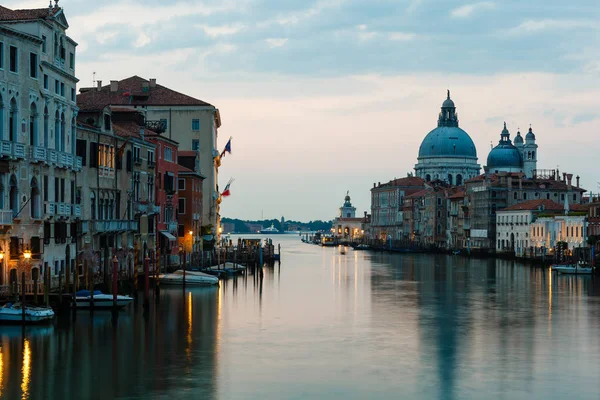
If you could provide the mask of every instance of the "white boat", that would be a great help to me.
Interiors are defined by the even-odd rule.
[[[54,311],[50,308],[29,306],[25,305],[25,323],[38,323],[51,320],[54,316]],[[0,308],[0,322],[13,323],[18,323],[22,321],[22,307],[21,303],[7,303],[4,307]]]
[[[280,233],[278,229],[274,227],[274,224],[272,224],[271,227],[264,229],[260,230],[260,233],[263,234],[278,234]]]
[[[219,281],[218,277],[204,273],[195,271],[189,271],[185,270],[185,285],[194,286],[207,286],[218,285]],[[183,270],[178,270],[174,272],[169,274],[163,274],[159,276],[159,280],[162,285],[183,285],[184,281]]]
[[[113,294],[104,294],[98,290],[93,291],[93,308],[112,308],[114,303],[113,302]],[[75,308],[90,308],[92,303],[92,296],[89,290],[83,290],[76,292],[75,303]],[[131,296],[117,295],[117,307],[121,308],[126,306],[134,300]]]
[[[584,263],[567,263],[565,264],[555,264],[551,266],[551,270],[564,274],[590,274],[594,271],[592,267]]]

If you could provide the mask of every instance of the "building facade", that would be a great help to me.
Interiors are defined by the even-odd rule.
[[[334,220],[332,224],[333,235],[338,238],[353,241],[361,239],[364,235],[363,225],[366,217],[356,217],[356,208],[352,205],[350,195],[349,197],[349,191],[345,197],[343,205],[339,209],[338,215]]]
[[[510,139],[510,134],[504,122],[504,127],[501,133],[501,138],[499,143],[490,152],[488,156],[485,171],[489,173],[498,173],[502,172],[515,173],[523,173],[526,178],[532,179],[537,168],[537,147],[535,136],[530,127],[524,142],[520,132],[518,132],[513,144]]]
[[[75,202],[77,174],[81,167],[81,159],[75,156],[76,117],[78,110],[75,100],[75,58],[77,44],[66,34],[68,23],[61,7],[51,5],[47,8],[13,11],[0,5],[0,252],[3,256],[0,262],[0,285],[6,285],[24,270],[27,281],[48,271],[51,275],[51,286],[57,286],[59,273],[67,274],[71,280],[71,272],[75,265],[77,220],[81,217],[81,207]],[[23,260],[26,249],[32,253],[31,261]]]

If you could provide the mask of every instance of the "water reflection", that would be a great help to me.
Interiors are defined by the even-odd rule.
[[[24,400],[29,399],[29,394],[30,396],[29,389],[30,382],[31,364],[31,351],[29,341],[28,339],[24,339],[23,351],[22,372],[22,379],[21,388],[22,394],[21,399]]]

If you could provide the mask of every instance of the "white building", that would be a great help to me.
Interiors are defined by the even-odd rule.
[[[522,202],[498,211],[496,215],[496,252],[513,254],[519,257],[523,257],[527,255],[528,249],[533,246],[531,227],[539,214],[544,213],[556,213],[561,212],[564,208],[559,204],[547,199],[541,199]]]
[[[75,264],[76,248],[76,221],[81,215],[81,207],[75,203],[76,185],[76,173],[81,167],[81,159],[75,156],[76,117],[78,112],[76,101],[75,55],[77,43],[66,35],[68,24],[61,8],[56,5],[45,8],[14,11],[0,6],[0,254],[4,254],[0,266],[0,285],[5,285],[23,271],[28,281],[34,275],[50,269],[55,286],[60,271],[68,273]],[[23,258],[26,249],[32,252],[32,260],[26,263]]]
[[[363,226],[366,218],[356,218],[356,208],[352,205],[349,193],[346,194],[344,204],[339,209],[339,213],[333,222],[333,234],[338,238],[352,240],[358,239],[364,235]]]
[[[547,251],[554,248],[558,242],[566,242],[569,250],[587,246],[587,215],[559,215],[555,216],[538,218],[530,227],[530,234],[533,246],[537,249],[544,249]]]

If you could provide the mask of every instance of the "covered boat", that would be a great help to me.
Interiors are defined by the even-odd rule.
[[[587,264],[583,263],[566,263],[562,264],[555,264],[551,266],[551,270],[564,274],[590,274],[593,272],[593,268]]]
[[[76,292],[75,305],[76,308],[90,308],[93,300],[93,308],[113,308],[113,294],[104,294],[98,290],[94,290],[92,300],[92,293],[88,290],[81,290]],[[122,308],[129,304],[134,300],[131,296],[117,295],[117,307]]]
[[[194,286],[207,286],[218,285],[219,281],[218,277],[204,273],[195,271],[189,271],[185,270],[185,285]],[[159,278],[160,284],[165,285],[184,285],[184,270],[178,270],[172,273],[160,275]]]
[[[51,308],[43,307],[29,306],[25,305],[25,323],[39,323],[48,321],[53,319],[55,314]],[[1,308],[0,309],[0,322],[5,323],[18,323],[22,322],[22,314],[23,312],[21,303],[8,303]]]

